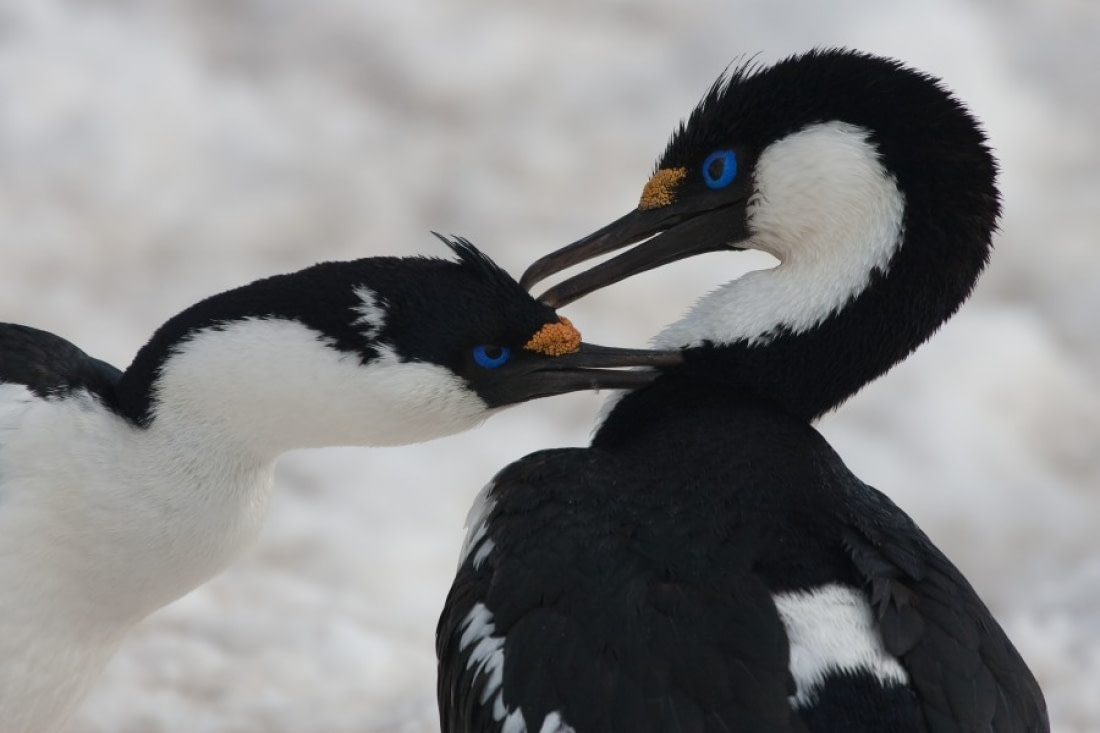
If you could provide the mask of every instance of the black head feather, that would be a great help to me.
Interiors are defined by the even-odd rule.
[[[515,279],[487,255],[480,250],[467,239],[460,236],[445,236],[433,231],[432,234],[454,252],[459,262],[467,266],[471,272],[480,276],[486,283],[503,292],[515,292],[517,289],[524,292]]]

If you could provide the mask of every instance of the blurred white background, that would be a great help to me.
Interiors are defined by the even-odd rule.
[[[817,45],[844,45],[896,57],[943,77],[984,121],[1002,162],[1006,213],[993,261],[973,300],[927,347],[824,421],[822,428],[856,472],[910,512],[987,599],[1045,686],[1056,731],[1100,731],[1100,79],[1100,6],[1090,0],[929,1],[904,7],[869,1],[581,2],[294,0],[6,0],[0,4],[0,318],[52,330],[121,368],[161,321],[209,293],[318,261],[381,254],[443,253],[428,229],[467,235],[516,274],[533,259],[630,209],[670,131],[729,62],[746,53],[766,62]],[[537,448],[583,444],[602,397],[579,395],[520,407],[472,433],[408,449],[317,451],[282,461],[268,529],[250,555],[223,576],[149,619],[129,639],[70,728],[71,733],[321,733],[435,730],[433,626],[451,580],[467,508],[475,492],[503,465]],[[639,346],[712,285],[765,262],[750,255],[714,255],[635,279],[566,310],[590,341]]]

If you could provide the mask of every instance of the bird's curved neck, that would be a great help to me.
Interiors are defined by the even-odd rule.
[[[831,410],[909,355],[955,312],[968,293],[985,259],[972,255],[948,258],[938,264],[926,258],[905,256],[922,246],[912,241],[915,232],[909,232],[909,240],[885,273],[873,271],[865,288],[843,306],[818,323],[799,331],[784,325],[770,331],[765,338],[747,338],[725,343],[706,340],[686,353],[694,367],[730,384],[749,401],[768,403],[789,414],[812,420]],[[937,270],[941,264],[959,275],[945,281]],[[667,378],[678,378],[674,371]]]
[[[885,272],[903,241],[906,202],[895,178],[884,169],[866,130],[846,123],[830,122],[813,125],[768,147],[757,161],[753,183],[754,192],[747,207],[749,237],[739,245],[769,253],[780,262],[776,267],[749,273],[702,298],[682,319],[666,328],[656,339],[658,346],[672,348],[710,343],[721,344],[765,344],[781,332],[804,333],[839,311],[867,287],[874,272]]]
[[[810,127],[769,148],[758,163],[754,202],[750,205],[748,247],[770,252],[781,261],[776,268],[749,273],[701,299],[684,318],[670,326],[655,341],[660,348],[695,347],[696,359],[754,398],[766,400],[789,413],[812,419],[833,408],[909,354],[949,318],[968,295],[986,260],[997,204],[990,177],[984,186],[934,181],[917,181],[909,170],[887,171],[867,131],[842,123],[826,123]]]

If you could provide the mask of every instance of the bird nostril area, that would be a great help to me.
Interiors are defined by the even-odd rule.
[[[642,210],[648,210],[658,208],[672,204],[676,197],[676,188],[687,175],[687,169],[682,168],[660,169],[649,179],[644,188],[637,209]]]
[[[581,337],[579,332],[566,317],[561,317],[557,323],[547,323],[537,332],[531,338],[523,347],[526,350],[550,356],[559,356],[576,352],[580,349]]]

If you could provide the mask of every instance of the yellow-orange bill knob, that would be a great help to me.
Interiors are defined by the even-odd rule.
[[[658,169],[645,185],[639,202],[638,209],[643,210],[648,210],[670,205],[676,199],[676,188],[687,175],[687,170],[683,168]]]
[[[559,356],[576,352],[580,349],[581,337],[579,332],[566,317],[560,317],[559,322],[546,324],[524,345],[523,349],[550,356]]]

